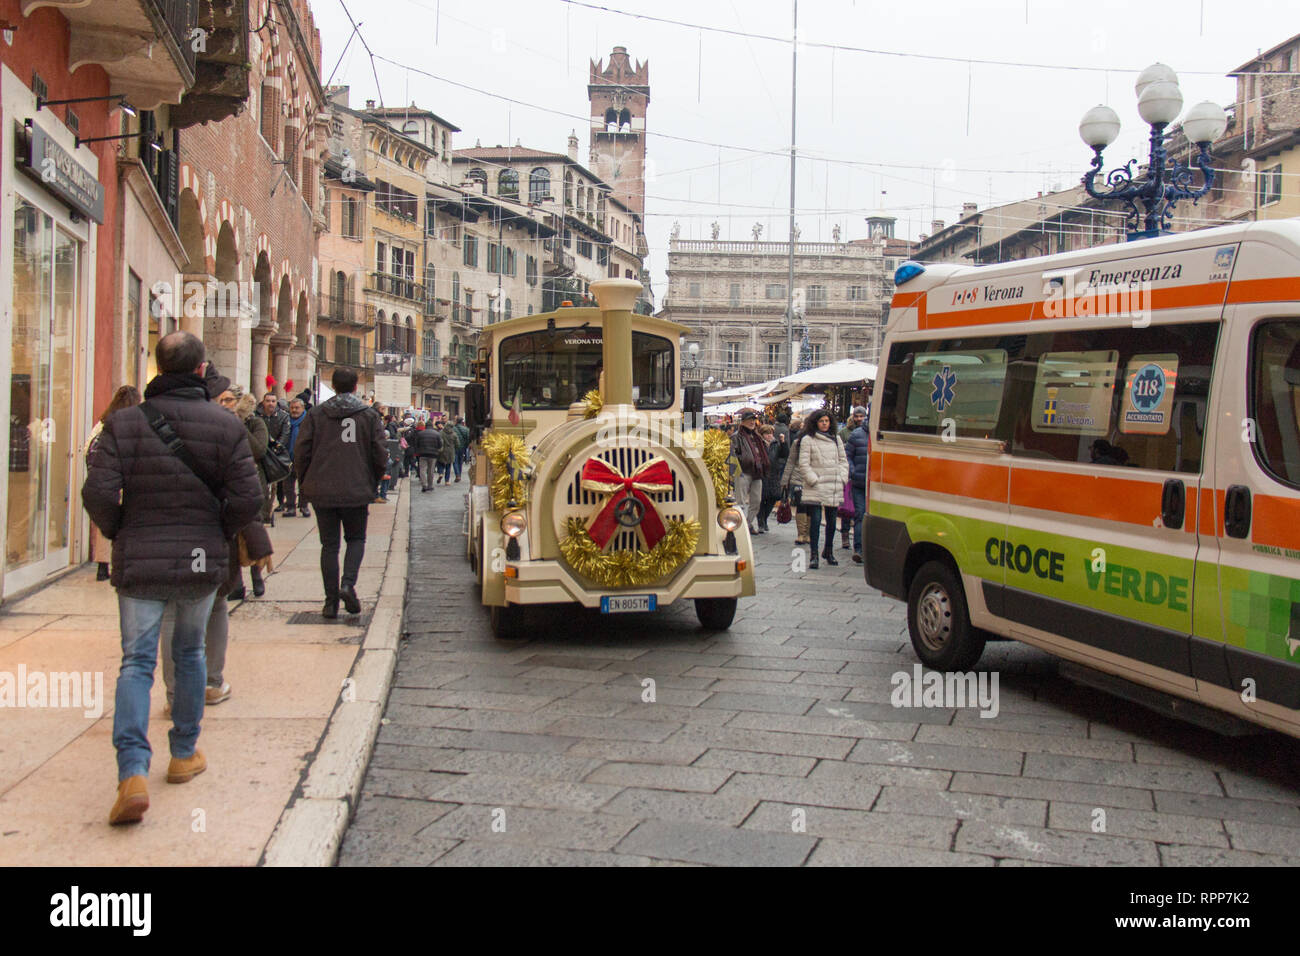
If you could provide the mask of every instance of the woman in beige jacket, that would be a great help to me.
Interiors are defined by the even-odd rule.
[[[849,477],[849,464],[844,446],[837,435],[833,416],[825,409],[819,409],[807,415],[799,451],[797,479],[802,486],[801,509],[809,515],[810,570],[819,568],[818,551],[821,521],[824,515],[826,526],[826,548],[821,554],[830,566],[839,565],[833,556],[834,536],[837,511],[843,501],[844,487]]]

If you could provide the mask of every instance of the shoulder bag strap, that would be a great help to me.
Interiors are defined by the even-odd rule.
[[[151,428],[171,453],[177,457],[195,476],[199,478],[217,500],[221,500],[220,488],[209,478],[205,475],[190,452],[165,416],[147,400],[138,406]]]

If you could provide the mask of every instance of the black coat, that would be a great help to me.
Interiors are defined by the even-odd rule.
[[[388,437],[380,414],[353,393],[341,393],[314,407],[300,427],[295,446],[294,464],[302,497],[318,508],[346,508],[368,505],[374,500],[378,484],[388,467]]]
[[[269,417],[264,414],[262,405],[259,403],[254,412],[267,426],[269,438],[278,442],[287,449],[290,430],[290,417],[287,410],[278,407],[275,413]]]
[[[149,383],[144,395],[168,420],[201,469],[219,488],[222,504],[202,481],[162,443],[138,407],[121,409],[108,418],[101,432],[82,494],[83,504],[97,527],[112,541],[111,584],[125,595],[142,598],[195,597],[217,588],[227,578],[229,540],[258,514],[264,498],[243,422],[209,400],[202,379],[195,375],[161,374]]]
[[[436,458],[443,445],[443,438],[436,429],[431,427],[427,427],[414,433],[414,443],[415,453],[421,457]]]
[[[776,500],[782,497],[782,489],[781,480],[786,466],[789,450],[788,446],[775,438],[768,447],[769,468],[763,478],[762,490],[763,500]]]

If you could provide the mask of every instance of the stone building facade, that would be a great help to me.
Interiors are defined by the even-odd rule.
[[[532,215],[539,216],[553,235],[540,239],[526,254],[535,259],[540,279],[528,304],[533,311],[551,311],[563,301],[585,298],[591,281],[612,276],[642,278],[645,243],[638,215],[614,195],[612,187],[578,161],[577,135],[570,135],[568,152],[563,154],[522,147],[476,147],[456,151],[454,160],[463,188],[509,202],[521,202]]]
[[[691,327],[683,354],[683,381],[688,384],[712,381],[726,385],[754,383],[789,374],[786,326],[789,244],[784,242],[697,240],[672,239],[669,246],[668,291],[660,316]],[[884,235],[848,242],[797,242],[795,258],[796,315],[793,346],[797,356],[804,324],[807,328],[813,366],[848,357],[875,363],[893,293],[893,272],[906,256],[906,244]]]
[[[178,190],[179,233],[184,249],[186,282],[256,284],[256,311],[251,317],[224,306],[216,314],[176,316],[181,325],[203,335],[211,359],[236,382],[262,393],[267,376],[275,378],[275,393],[283,396],[285,381],[293,380],[295,392],[309,386],[315,377],[316,255],[318,231],[323,227],[319,193],[319,157],[324,145],[323,94],[319,79],[320,41],[307,0],[250,0],[237,29],[245,32],[247,59],[232,70],[233,84],[246,83],[247,108],[213,122],[200,108],[180,139]]]

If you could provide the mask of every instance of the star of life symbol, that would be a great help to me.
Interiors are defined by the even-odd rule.
[[[931,383],[934,388],[929,400],[938,412],[944,412],[954,401],[954,387],[957,380],[957,376],[948,365],[944,365],[941,371],[935,375]]]

